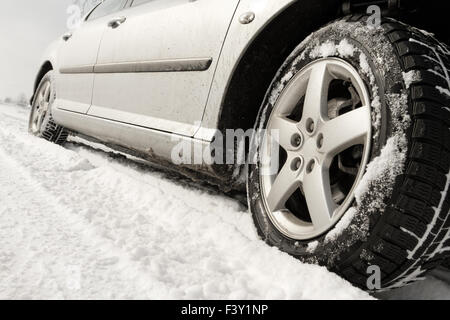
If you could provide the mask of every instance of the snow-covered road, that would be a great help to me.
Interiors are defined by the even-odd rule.
[[[27,132],[28,108],[0,105],[0,299],[104,299],[267,299],[366,299],[371,297],[325,269],[318,266],[303,264],[258,240],[250,215],[239,202],[214,191],[121,157],[113,156],[106,148],[69,143],[64,148],[30,136]],[[384,298],[450,298],[450,288],[445,282],[432,278],[412,287],[380,296]]]

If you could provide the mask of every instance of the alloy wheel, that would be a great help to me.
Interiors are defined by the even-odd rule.
[[[371,145],[372,134],[370,96],[364,82],[354,67],[342,59],[328,58],[313,62],[297,73],[284,89],[274,107],[267,124],[267,133],[263,139],[260,162],[262,170],[260,176],[263,201],[271,221],[280,232],[292,239],[301,240],[313,239],[328,231],[334,226],[353,203],[355,188],[361,180],[368,162]],[[271,171],[275,160],[278,170]],[[272,147],[275,138],[277,148]]]
[[[49,80],[42,85],[36,94],[36,98],[33,104],[32,109],[32,113],[30,119],[30,132],[35,135],[41,135],[45,129],[48,122],[49,110],[50,105],[51,101],[51,84]]]

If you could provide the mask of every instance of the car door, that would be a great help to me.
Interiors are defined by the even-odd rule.
[[[200,125],[214,74],[215,69],[226,34],[239,0],[134,0],[130,7],[111,21],[102,39],[95,71],[95,80],[92,106],[88,114],[95,116],[187,136],[193,136]]]
[[[59,49],[58,59],[59,71],[56,75],[57,97],[55,103],[58,108],[65,110],[81,113],[86,113],[91,105],[94,76],[93,72],[96,61],[101,40],[107,25],[108,15],[125,8],[126,0],[106,0],[93,9],[79,28],[64,35],[62,44]]]

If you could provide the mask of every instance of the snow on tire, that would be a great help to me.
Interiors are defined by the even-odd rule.
[[[450,181],[450,79],[449,74],[450,52],[447,46],[439,42],[429,34],[391,19],[385,19],[378,28],[368,26],[366,16],[352,16],[332,23],[313,34],[297,47],[287,60],[274,80],[262,106],[256,124],[256,129],[265,129],[282,93],[302,70],[322,59],[336,58],[352,65],[364,82],[370,95],[372,134],[369,164],[364,169],[364,174],[353,190],[351,204],[345,214],[329,230],[311,239],[296,239],[288,236],[277,225],[266,204],[261,179],[261,163],[250,165],[248,176],[249,205],[260,236],[268,243],[306,262],[324,265],[363,289],[383,290],[403,286],[421,278],[428,271],[437,266],[450,255],[449,185]],[[367,284],[373,265],[380,269],[380,287],[368,289]],[[261,140],[253,139],[261,160]]]

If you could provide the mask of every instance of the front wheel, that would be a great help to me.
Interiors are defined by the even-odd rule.
[[[55,98],[55,92],[52,79],[53,72],[49,71],[42,79],[35,93],[32,105],[29,121],[29,132],[36,136],[58,144],[62,144],[67,140],[68,132],[65,128],[56,124],[53,119],[51,113],[51,108]]]
[[[315,33],[301,44],[287,60],[274,81],[259,114],[256,127],[263,135],[254,139],[258,162],[249,166],[247,183],[251,210],[260,235],[266,242],[304,261],[326,266],[361,288],[374,291],[402,286],[421,278],[425,272],[440,264],[450,253],[449,211],[450,157],[450,108],[449,48],[429,35],[393,20],[385,20],[379,28],[368,27],[365,17],[352,17],[332,23]]]

